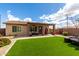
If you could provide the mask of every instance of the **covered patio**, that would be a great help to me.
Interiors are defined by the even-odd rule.
[[[28,29],[29,27],[29,31],[28,31],[30,36],[35,35],[43,35],[50,34],[54,33],[55,29],[55,24],[51,24],[39,23],[32,23],[34,22],[30,23],[29,21],[28,25],[29,25]],[[50,25],[52,27],[52,31],[50,31],[51,27],[50,29]]]

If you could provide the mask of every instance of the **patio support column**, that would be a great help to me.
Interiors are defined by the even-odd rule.
[[[30,26],[32,25],[28,24],[27,27],[27,36],[30,36],[31,35]]]
[[[55,34],[55,24],[53,24],[53,34]]]
[[[50,34],[49,25],[47,26],[48,30],[48,34]]]
[[[42,32],[43,36],[45,33],[45,26],[43,24]]]

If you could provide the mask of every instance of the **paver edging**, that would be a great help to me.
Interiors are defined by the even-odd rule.
[[[8,48],[4,54],[1,56],[5,56],[15,43],[17,40],[16,40],[11,44],[10,44]]]

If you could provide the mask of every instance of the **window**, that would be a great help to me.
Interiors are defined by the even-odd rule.
[[[38,30],[42,30],[42,26],[37,27],[40,29]]]
[[[30,31],[32,31],[32,26],[30,26]]]
[[[12,26],[12,32],[21,32],[21,27],[19,26]]]
[[[37,26],[30,26],[30,31],[32,31],[36,32],[37,30]]]
[[[37,31],[37,28],[36,25],[34,31]]]

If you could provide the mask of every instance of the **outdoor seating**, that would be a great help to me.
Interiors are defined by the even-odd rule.
[[[64,40],[64,42],[71,43],[71,44],[78,45],[79,47],[79,38],[78,38],[74,36],[68,36],[70,37],[65,37]]]

